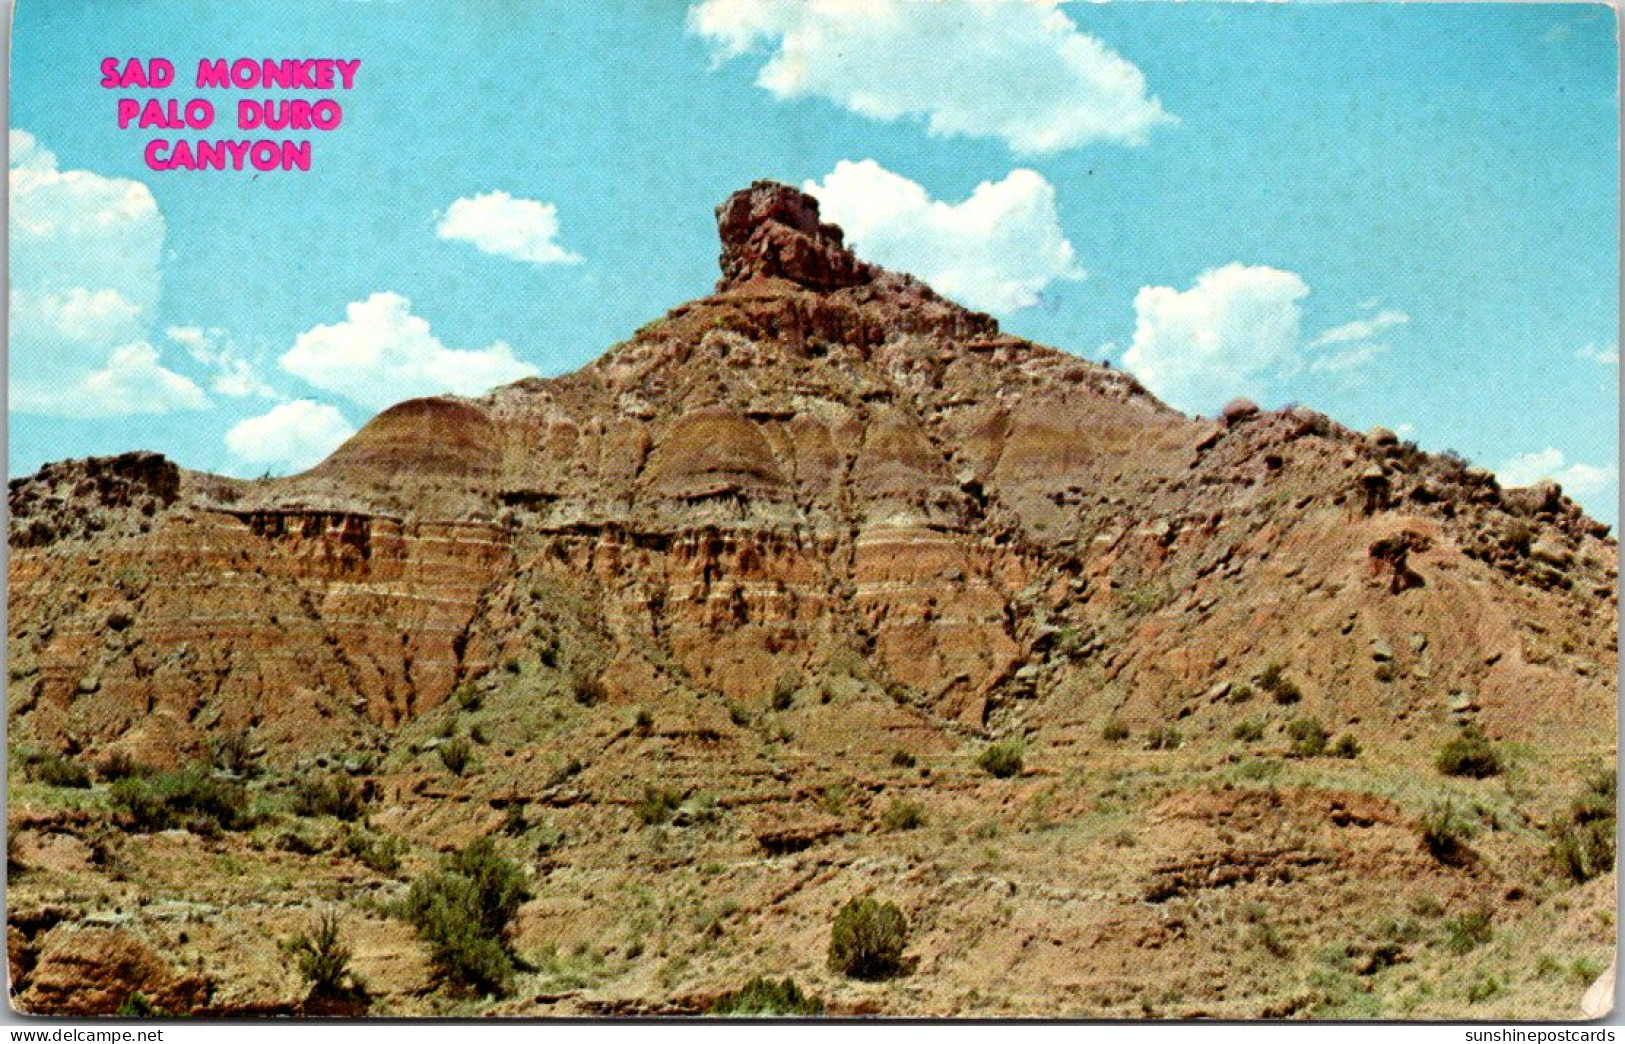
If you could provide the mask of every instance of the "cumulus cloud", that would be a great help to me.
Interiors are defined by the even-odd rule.
[[[204,408],[208,401],[195,382],[165,367],[147,335],[159,293],[159,265],[166,224],[149,189],[142,182],[59,168],[57,157],[26,131],[12,130],[9,136],[10,243],[11,247],[10,349],[11,405],[18,411],[65,417],[122,416]]]
[[[1133,340],[1123,358],[1124,364],[1154,392],[1177,407],[1189,410],[1212,408],[1233,397],[1254,392],[1260,377],[1296,369],[1301,320],[1301,302],[1310,289],[1298,274],[1269,267],[1234,263],[1200,273],[1190,290],[1181,291],[1165,286],[1143,286],[1134,299],[1137,321]]]
[[[439,239],[469,242],[484,253],[541,265],[579,263],[583,258],[556,243],[560,228],[555,204],[513,197],[506,192],[497,191],[455,200],[441,217],[435,230]]]
[[[104,367],[79,375],[68,375],[56,382],[14,383],[11,390],[11,406],[21,412],[71,418],[117,417],[206,408],[210,403],[202,389],[190,379],[161,366],[157,349],[143,341],[115,348]]]
[[[1617,366],[1619,362],[1618,344],[1611,344],[1604,346],[1600,346],[1594,343],[1588,343],[1575,352],[1575,357],[1587,361],[1606,366]]]
[[[329,325],[321,325],[299,335],[293,347],[279,358],[282,368],[321,389],[340,394],[357,403],[377,409],[411,397],[438,393],[477,394],[497,385],[536,374],[536,368],[517,359],[508,345],[500,340],[480,350],[449,349],[433,334],[427,321],[411,313],[411,300],[393,292],[381,292],[347,306],[345,320]]]
[[[1539,451],[1526,453],[1512,457],[1495,470],[1502,485],[1515,488],[1529,486],[1544,480],[1555,480],[1571,495],[1577,498],[1586,498],[1605,491],[1618,480],[1617,465],[1593,465],[1577,461],[1569,462],[1562,451],[1553,447],[1547,447]]]
[[[165,333],[169,340],[185,349],[194,361],[213,370],[208,382],[211,391],[230,398],[243,398],[254,396],[270,399],[284,398],[261,377],[259,359],[251,360],[231,341],[226,331],[220,328],[205,328],[193,326],[167,326]]]
[[[335,406],[304,399],[279,404],[264,414],[242,420],[228,430],[225,436],[226,446],[236,458],[247,464],[267,467],[279,471],[302,471],[320,462],[354,434],[355,430]]]
[[[921,117],[932,136],[998,137],[1020,154],[1048,154],[1092,143],[1144,144],[1153,128],[1176,121],[1148,91],[1143,73],[1096,37],[1082,32],[1059,8],[1059,0],[957,0],[948,4],[913,0],[703,0],[688,9],[689,29],[709,41],[719,64],[759,50],[768,54],[755,83],[780,99],[823,98],[865,117],[887,121]]]
[[[967,199],[955,204],[933,200],[922,186],[867,159],[860,162],[840,161],[823,182],[806,181],[804,188],[819,200],[822,217],[841,226],[855,250],[865,259],[917,275],[945,295],[972,306],[996,312],[1009,312],[1035,304],[1041,291],[1053,281],[1083,278],[1072,246],[1059,227],[1053,187],[1040,175],[1024,168],[1012,171],[1002,181],[980,183]]]

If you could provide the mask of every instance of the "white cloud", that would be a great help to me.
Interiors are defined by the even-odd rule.
[[[555,242],[560,230],[555,205],[534,200],[514,198],[505,192],[497,191],[455,200],[437,224],[436,234],[440,239],[467,241],[485,253],[541,265],[578,263],[583,259]]]
[[[1355,320],[1326,330],[1315,339],[1313,345],[1318,346],[1368,340],[1380,331],[1410,322],[1410,316],[1403,312],[1386,308],[1368,319]]]
[[[819,200],[822,217],[841,226],[853,248],[865,259],[917,275],[945,295],[971,306],[1004,313],[1035,304],[1041,291],[1053,281],[1079,279],[1085,274],[1077,265],[1073,248],[1058,225],[1054,189],[1041,175],[1026,169],[1013,170],[1000,182],[981,182],[967,199],[955,205],[933,200],[922,186],[867,159],[860,162],[840,161],[822,183],[807,181],[803,187]]]
[[[1619,362],[1618,344],[1611,344],[1604,346],[1599,346],[1594,343],[1588,343],[1575,352],[1575,357],[1584,360],[1607,366],[1617,366]]]
[[[280,358],[281,367],[318,388],[343,395],[370,408],[381,408],[406,398],[448,392],[467,395],[480,393],[491,387],[536,374],[536,368],[515,358],[511,348],[500,340],[478,351],[449,349],[432,333],[428,322],[410,313],[410,300],[393,292],[381,292],[347,306],[345,319],[335,324],[318,326],[299,335],[293,347]]]
[[[1390,349],[1388,344],[1375,342],[1362,342],[1336,351],[1316,354],[1309,363],[1309,370],[1313,373],[1347,373],[1365,366]]]
[[[205,393],[191,380],[160,365],[158,349],[140,341],[114,349],[104,367],[76,377],[69,375],[56,382],[34,382],[12,385],[11,406],[22,412],[72,418],[117,417],[202,409],[210,405]]]
[[[10,364],[12,406],[20,411],[72,417],[162,412],[169,409],[201,407],[201,391],[191,381],[162,367],[146,337],[159,294],[159,263],[166,226],[150,190],[140,182],[78,170],[59,170],[57,157],[26,131],[12,130],[9,136],[11,297]],[[111,389],[148,397],[137,403],[105,397]]]
[[[270,467],[276,470],[301,471],[318,463],[354,434],[355,430],[338,409],[330,405],[303,399],[279,404],[263,415],[242,420],[227,431],[224,441],[232,454],[245,463]]]
[[[1585,498],[1604,492],[1618,481],[1617,465],[1593,465],[1577,461],[1569,462],[1563,452],[1553,447],[1547,447],[1541,450],[1512,457],[1497,469],[1497,476],[1502,485],[1511,488],[1530,486],[1540,481],[1549,479],[1557,482],[1574,498]]]
[[[1137,321],[1133,340],[1122,362],[1154,392],[1175,406],[1190,410],[1215,408],[1231,397],[1253,393],[1260,378],[1296,369],[1302,300],[1310,289],[1298,274],[1267,267],[1234,263],[1200,273],[1191,289],[1182,292],[1166,286],[1144,286],[1135,297]]]
[[[755,82],[780,99],[821,98],[878,121],[922,116],[932,136],[998,137],[1020,154],[1047,154],[1096,142],[1142,145],[1156,126],[1176,122],[1148,92],[1143,72],[1095,37],[1081,32],[1058,8],[1059,0],[956,0],[950,3],[909,0],[703,0],[688,11],[689,29],[711,42],[717,62],[732,60],[760,48],[770,52]]]
[[[231,398],[244,398],[252,396],[275,400],[285,398],[265,382],[260,373],[260,359],[251,360],[245,357],[223,329],[194,326],[170,326],[165,329],[165,335],[173,342],[183,347],[194,361],[215,371],[209,379],[210,391]]]

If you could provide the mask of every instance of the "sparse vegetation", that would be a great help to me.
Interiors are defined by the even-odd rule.
[[[90,769],[76,759],[53,752],[32,750],[22,753],[18,759],[28,780],[51,786],[75,789],[88,789],[91,785]]]
[[[500,854],[491,838],[481,837],[443,861],[441,868],[416,880],[404,901],[402,912],[430,948],[430,955],[439,973],[484,994],[504,996],[510,991],[516,968],[508,940],[511,922],[520,905],[532,896],[517,866]]]
[[[1264,668],[1258,679],[1260,688],[1271,695],[1276,703],[1283,705],[1290,705],[1300,702],[1304,696],[1298,685],[1284,675],[1284,667],[1278,663],[1271,663]]]
[[[1229,703],[1236,704],[1248,702],[1254,698],[1255,692],[1250,684],[1243,682],[1233,685],[1228,694]]]
[[[293,957],[300,976],[309,986],[309,995],[314,998],[357,998],[365,994],[364,986],[354,975],[349,966],[353,951],[342,941],[340,916],[330,910],[319,915],[310,932],[301,934],[285,942],[282,949]]]
[[[789,669],[776,680],[770,694],[770,705],[774,711],[788,710],[792,706],[796,692],[801,688],[802,680],[800,673]]]
[[[1441,749],[1435,761],[1436,766],[1441,773],[1452,776],[1461,776],[1481,779],[1499,774],[1502,770],[1501,758],[1494,746],[1476,724],[1469,723],[1462,726],[1459,730]]]
[[[891,902],[881,903],[868,896],[850,899],[839,911],[832,930],[827,962],[832,970],[851,978],[874,981],[892,978],[902,971],[902,956],[907,943],[908,922],[901,910]]]
[[[1116,743],[1128,739],[1130,731],[1126,724],[1114,717],[1106,721],[1101,730],[1101,738],[1107,742]]]
[[[982,750],[978,756],[976,764],[984,771],[997,778],[1009,778],[1019,775],[1023,768],[1024,745],[1018,740],[1008,740],[992,744]]]
[[[1146,733],[1146,749],[1152,751],[1177,749],[1183,743],[1183,735],[1178,729],[1170,725],[1154,726]]]
[[[913,754],[901,749],[897,749],[891,756],[891,765],[898,768],[913,768],[916,764],[916,760]]]
[[[645,788],[643,795],[634,806],[634,812],[639,820],[645,825],[658,825],[668,822],[682,803],[684,794],[678,790],[662,787],[649,786]]]
[[[1325,753],[1329,737],[1327,731],[1317,718],[1298,718],[1288,724],[1286,730],[1290,743],[1290,754],[1295,757],[1317,757]]]
[[[573,693],[575,701],[579,704],[585,706],[592,706],[602,701],[607,695],[607,690],[601,679],[595,676],[581,676],[575,681]]]
[[[1237,723],[1232,731],[1232,737],[1238,741],[1247,742],[1256,742],[1262,738],[1265,730],[1263,722],[1255,718],[1247,718]]]
[[[791,977],[776,981],[770,978],[755,977],[738,989],[723,994],[714,1001],[707,1013],[714,1015],[762,1016],[802,1016],[822,1014],[825,1009],[822,1001],[803,992]]]
[[[244,787],[235,781],[216,779],[205,765],[195,763],[176,770],[159,772],[149,775],[127,777],[114,783],[108,792],[113,807],[126,816],[131,828],[142,833],[181,828],[210,835],[221,829],[232,830],[245,829],[250,823],[248,795]]]
[[[1554,827],[1555,838],[1551,850],[1552,859],[1560,871],[1577,883],[1582,883],[1609,871],[1614,865],[1616,850],[1616,828],[1617,772],[1611,768],[1589,778],[1582,793],[1573,801],[1567,819]]]
[[[437,749],[438,756],[446,769],[455,775],[462,776],[472,760],[472,746],[466,739],[459,737],[450,740],[440,745]]]
[[[1353,735],[1345,733],[1339,737],[1332,747],[1330,753],[1335,757],[1348,760],[1358,758],[1361,753],[1361,746]]]
[[[258,774],[258,760],[246,731],[235,731],[211,739],[208,744],[209,760],[213,767],[236,776],[247,779]]]
[[[387,834],[376,834],[361,830],[352,829],[345,834],[343,843],[346,853],[371,869],[381,874],[392,875],[400,870],[401,858],[405,851],[406,843],[399,837]]]
[[[348,822],[361,818],[366,808],[358,785],[347,776],[334,773],[325,773],[307,776],[299,780],[295,787],[293,810],[296,815],[307,817],[330,816]]]
[[[1459,813],[1449,801],[1434,806],[1420,818],[1418,828],[1425,847],[1437,860],[1448,865],[1457,865],[1468,859],[1469,853],[1466,843],[1475,834],[1475,828],[1471,820]]]
[[[1443,943],[1446,949],[1458,955],[1467,953],[1493,939],[1493,925],[1491,912],[1486,908],[1478,908],[1445,920]]]
[[[924,807],[916,801],[896,801],[887,808],[883,815],[883,822],[889,831],[903,831],[916,829],[926,825],[927,819]]]

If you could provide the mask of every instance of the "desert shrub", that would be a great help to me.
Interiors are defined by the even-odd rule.
[[[444,860],[440,869],[415,880],[403,903],[404,916],[430,948],[431,961],[442,974],[483,993],[504,996],[510,991],[516,966],[508,942],[511,922],[520,905],[532,896],[518,867],[500,854],[491,840],[483,836]]]
[[[1345,733],[1338,738],[1331,748],[1331,754],[1336,757],[1351,760],[1360,756],[1361,748],[1356,738],[1350,734]]]
[[[154,770],[138,762],[124,751],[110,751],[97,761],[95,767],[96,774],[105,782],[111,782],[137,775],[148,774]]]
[[[209,761],[214,768],[245,778],[251,778],[258,773],[257,759],[246,731],[237,731],[212,738],[208,744]]]
[[[91,777],[89,769],[76,759],[52,752],[37,751],[28,753],[21,758],[25,774],[28,779],[50,786],[77,789],[88,789],[91,785]]]
[[[638,819],[645,825],[655,825],[662,824],[670,820],[677,809],[681,806],[683,798],[682,792],[669,788],[649,786],[645,788],[643,795],[634,805],[634,811]]]
[[[1146,745],[1146,750],[1175,750],[1182,744],[1183,736],[1177,728],[1165,725],[1154,727],[1147,732]]]
[[[1009,778],[1018,775],[1023,769],[1024,745],[1018,740],[1009,740],[992,744],[982,750],[977,759],[977,766],[996,778]]]
[[[1464,954],[1490,941],[1493,936],[1492,914],[1486,908],[1478,908],[1444,921],[1444,947],[1454,954]]]
[[[591,676],[583,676],[576,679],[574,686],[574,698],[577,703],[586,706],[592,706],[602,701],[607,696],[607,689],[599,678]]]
[[[472,745],[464,738],[455,738],[438,747],[437,752],[445,768],[455,775],[461,776],[467,768],[472,758]]]
[[[1273,663],[1266,666],[1258,679],[1260,688],[1271,695],[1277,704],[1288,705],[1302,701],[1302,692],[1298,686],[1284,675],[1284,668],[1279,663]]]
[[[784,673],[776,680],[770,695],[770,706],[776,711],[788,710],[792,706],[795,694],[801,686],[802,682],[800,674],[792,669]]]
[[[1500,979],[1491,974],[1481,973],[1469,984],[1466,996],[1469,1003],[1474,1004],[1491,999],[1500,994],[1504,987]]]
[[[1423,843],[1430,853],[1442,863],[1453,865],[1463,862],[1468,855],[1467,841],[1473,836],[1475,829],[1471,820],[1460,814],[1449,801],[1434,806],[1420,818],[1418,827]]]
[[[926,825],[927,819],[923,806],[917,802],[907,801],[897,801],[890,805],[883,814],[883,821],[888,830],[901,831],[916,829]]]
[[[891,762],[892,766],[900,768],[911,768],[915,766],[916,760],[914,756],[907,751],[899,749],[894,752],[891,757]]]
[[[347,854],[376,872],[391,875],[399,870],[407,844],[399,837],[387,834],[374,834],[361,830],[350,830],[344,837],[344,847]]]
[[[1296,757],[1316,757],[1325,753],[1329,736],[1323,725],[1316,718],[1298,718],[1289,723],[1286,730],[1290,743],[1290,753]]]
[[[347,776],[333,773],[307,775],[295,785],[293,808],[295,814],[304,817],[329,816],[348,822],[360,818],[364,812],[364,802],[358,785]]]
[[[1114,717],[1107,720],[1101,730],[1101,737],[1104,741],[1114,743],[1123,741],[1129,737],[1130,731],[1126,724]]]
[[[235,830],[250,826],[248,793],[239,782],[214,778],[206,766],[195,763],[180,769],[124,778],[111,785],[109,796],[114,809],[124,814],[135,831],[146,832],[181,828],[209,834],[218,829]]]
[[[902,970],[902,955],[907,942],[908,926],[906,917],[895,904],[878,902],[870,897],[857,897],[848,901],[839,911],[832,931],[827,960],[831,969],[850,978],[866,980],[880,980],[893,977]]]
[[[1612,769],[1588,780],[1585,788],[1572,804],[1568,818],[1555,827],[1551,856],[1558,869],[1577,883],[1583,883],[1608,871],[1613,866],[1616,853],[1616,807],[1617,775]]]
[[[1441,773],[1452,776],[1461,776],[1483,779],[1498,774],[1502,768],[1500,756],[1493,745],[1476,724],[1467,723],[1441,749],[1436,759],[1436,766]]]
[[[637,709],[634,719],[633,728],[638,734],[647,734],[653,727],[653,714],[647,709],[641,707]]]
[[[1243,682],[1233,685],[1228,694],[1228,701],[1233,704],[1238,704],[1250,701],[1255,695],[1253,688],[1248,684]]]
[[[824,1005],[821,1000],[804,994],[792,978],[775,981],[769,978],[755,977],[737,990],[723,994],[714,1001],[707,1012],[713,1015],[767,1015],[790,1016],[818,1015],[823,1013]]]
[[[483,695],[472,685],[466,684],[459,687],[453,695],[453,700],[462,711],[469,712],[478,711],[483,705]]]
[[[1238,722],[1232,731],[1232,736],[1237,740],[1245,742],[1256,742],[1262,738],[1265,730],[1264,725],[1259,719],[1249,718]]]
[[[349,968],[352,952],[342,939],[340,918],[336,912],[326,911],[318,917],[309,933],[303,933],[283,943],[283,950],[293,957],[297,971],[310,988],[310,997],[335,998],[353,997],[364,992],[361,984]]]
[[[734,725],[741,727],[747,727],[753,719],[747,707],[729,701],[726,705],[731,720]]]

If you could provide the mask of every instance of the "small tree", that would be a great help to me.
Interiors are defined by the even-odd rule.
[[[364,994],[364,988],[350,970],[351,950],[342,940],[340,916],[330,909],[319,916],[308,934],[301,934],[283,944],[285,950],[294,957],[299,974],[309,985],[309,995],[313,998],[353,998]]]
[[[902,969],[902,955],[907,942],[908,920],[897,906],[889,902],[881,904],[868,896],[850,899],[839,911],[832,932],[828,955],[830,969],[853,979],[879,980],[895,977]]]

